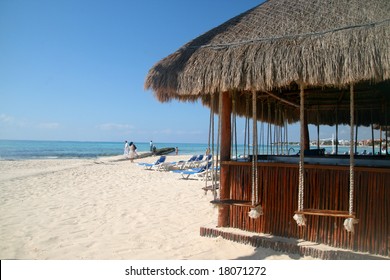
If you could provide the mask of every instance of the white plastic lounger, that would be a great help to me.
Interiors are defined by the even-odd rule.
[[[160,158],[154,163],[139,163],[137,164],[146,168],[144,169],[149,169],[149,170],[153,168],[157,168],[160,164],[164,163],[166,159],[166,156],[160,156]]]
[[[181,160],[177,162],[164,162],[158,166],[157,170],[162,171],[180,170],[185,168],[184,167],[185,165],[194,161],[195,161],[198,156],[197,155],[193,155],[190,159],[186,160]]]
[[[191,177],[195,178],[193,179],[203,180],[210,172],[212,166],[212,162],[208,162],[208,163],[201,167],[193,168],[185,170],[174,170],[170,172],[181,174],[181,175],[184,179],[188,179]]]

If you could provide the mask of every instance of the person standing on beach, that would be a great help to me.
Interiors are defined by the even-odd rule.
[[[179,150],[177,146],[175,149],[175,154],[178,155],[178,152]]]
[[[127,156],[128,156],[129,152],[129,145],[126,139],[124,149],[124,155]]]
[[[137,155],[136,151],[136,147],[133,142],[130,142],[129,147],[129,157],[131,162],[133,162],[133,160],[136,156]]]
[[[157,148],[154,144],[152,148],[153,155],[156,155],[157,149]]]
[[[150,144],[150,150],[152,153],[153,149],[153,142],[151,139]]]
[[[133,142],[135,157],[138,158],[139,156],[139,155],[137,151],[137,147],[134,142]]]

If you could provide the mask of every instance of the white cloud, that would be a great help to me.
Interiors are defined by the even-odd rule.
[[[8,126],[12,126],[15,128],[26,128],[24,127],[43,129],[56,129],[60,127],[60,124],[56,122],[49,122],[35,123],[31,121],[26,121],[22,119],[19,119],[8,115],[3,113],[1,114],[0,115],[0,124],[3,124]]]
[[[107,123],[106,124],[102,124],[97,126],[99,129],[108,131],[117,130],[124,131],[128,131],[134,128],[133,126],[126,124],[125,124]]]
[[[173,131],[170,129],[164,129],[162,130],[157,132],[157,134],[162,134],[169,135],[173,134]]]
[[[203,133],[202,131],[196,130],[192,130],[186,131],[188,130],[180,130],[172,129],[166,128],[168,129],[156,130],[154,131],[150,134],[157,135],[176,135],[180,136],[185,135],[202,135]]]
[[[187,131],[179,130],[174,134],[179,135],[201,135],[205,133],[202,131],[197,130],[193,130]]]
[[[0,114],[0,123],[11,124],[13,121],[14,123],[14,118],[11,116],[9,116],[5,114]]]
[[[56,129],[60,127],[60,124],[55,122],[48,122],[46,123],[42,123],[38,124],[38,128],[47,129]]]
[[[3,113],[1,114],[0,115],[0,125],[12,126],[18,128],[22,128],[26,126],[27,124],[25,121],[21,120],[9,115]]]

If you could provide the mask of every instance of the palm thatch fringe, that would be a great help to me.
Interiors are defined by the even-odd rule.
[[[330,124],[334,122],[334,110],[329,110],[329,106],[335,106],[339,99],[343,99],[343,89],[352,83],[362,85],[362,99],[369,99],[362,102],[362,111],[373,100],[377,101],[370,110],[379,107],[384,98],[389,105],[389,85],[386,81],[390,80],[390,0],[330,0],[325,2],[321,0],[270,0],[229,20],[186,44],[177,51],[158,62],[150,69],[145,82],[145,89],[152,89],[157,99],[163,103],[176,98],[181,101],[193,101],[201,98],[205,106],[210,106],[207,95],[223,92],[236,91],[244,94],[254,91],[259,92],[259,102],[265,99],[272,100],[275,107],[280,107],[280,99],[270,98],[270,92],[299,105],[299,98],[296,94],[297,83],[304,83],[309,95],[313,93],[312,106],[320,106],[325,98],[328,107],[321,108],[322,114],[321,123]],[[288,108],[287,121],[292,122],[298,120],[297,109],[284,103],[283,107]],[[348,114],[343,112],[343,104],[339,104],[341,109],[339,119],[343,123],[348,123]],[[308,114],[309,123],[319,122],[317,116]],[[323,93],[336,93],[331,100],[326,94],[321,98]],[[243,108],[239,106],[238,114],[245,114]],[[310,106],[310,96],[308,100]]]

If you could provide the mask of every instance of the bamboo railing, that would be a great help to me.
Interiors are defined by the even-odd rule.
[[[355,178],[354,211],[359,223],[355,225],[355,233],[348,233],[343,226],[344,218],[329,216],[306,215],[307,221],[305,227],[298,227],[293,218],[294,213],[297,209],[298,199],[298,168],[297,164],[279,163],[258,163],[258,185],[259,199],[264,211],[264,215],[257,219],[251,219],[248,215],[249,207],[231,205],[229,221],[231,227],[253,232],[266,233],[289,238],[297,238],[324,244],[335,247],[390,257],[390,169],[383,168],[355,167]],[[305,164],[305,181],[304,204],[305,208],[336,210],[348,210],[349,186],[349,166],[313,165]],[[226,161],[221,165],[228,170],[230,189],[230,199],[251,201],[251,164]]]

